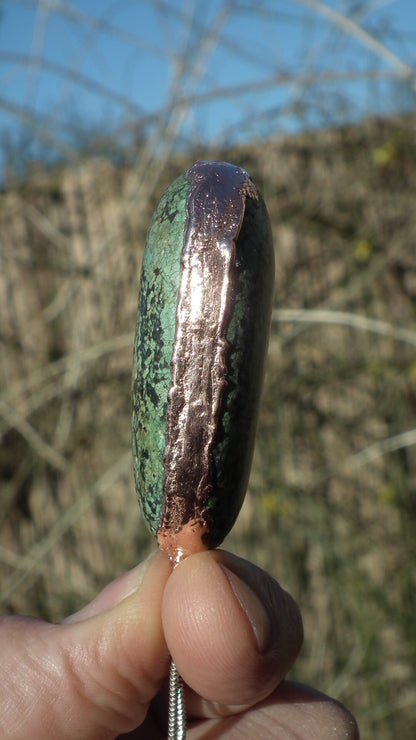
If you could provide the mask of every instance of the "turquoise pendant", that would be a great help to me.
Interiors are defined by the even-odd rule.
[[[134,476],[139,500],[147,526],[158,539],[159,545],[175,560],[202,549],[218,546],[230,530],[242,505],[250,471],[265,355],[267,350],[274,279],[274,253],[268,215],[262,197],[244,169],[222,162],[197,162],[168,188],[156,209],[148,233],[143,262],[134,350],[132,419]]]

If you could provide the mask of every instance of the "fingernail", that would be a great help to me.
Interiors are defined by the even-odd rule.
[[[139,589],[152,558],[156,555],[153,551],[144,561],[134,568],[120,576],[105,587],[90,603],[74,614],[63,620],[63,623],[72,623],[82,621],[115,606],[134,593]]]
[[[109,596],[111,600],[111,605],[114,606],[118,604],[123,600],[127,598],[138,590],[141,585],[149,565],[155,553],[151,553],[144,561],[117,579],[107,587],[110,591]]]
[[[225,566],[221,566],[239,603],[251,626],[258,650],[262,654],[268,646],[271,629],[270,619],[266,610],[261,601],[249,586],[240,578]]]

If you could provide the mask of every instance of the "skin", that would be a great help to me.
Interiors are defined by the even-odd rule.
[[[217,550],[190,555],[173,570],[167,555],[157,551],[144,562],[109,585],[86,607],[57,626],[27,617],[4,617],[0,619],[1,686],[0,721],[3,739],[105,740],[128,733],[127,738],[166,738],[166,681],[171,653],[187,685],[188,740],[223,738],[269,738],[305,740],[358,739],[358,731],[354,719],[342,705],[309,687],[284,680],[297,657],[302,641],[302,623],[296,603],[271,577],[253,565],[226,552]]]

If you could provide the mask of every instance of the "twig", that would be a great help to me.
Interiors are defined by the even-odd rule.
[[[277,309],[273,311],[272,320],[281,323],[300,323],[321,324],[342,325],[357,329],[379,334],[379,335],[388,336],[398,341],[405,342],[416,347],[416,331],[408,330],[395,326],[383,321],[371,318],[358,314],[341,311],[334,311],[326,309]]]
[[[356,468],[364,466],[387,454],[416,444],[416,429],[412,429],[407,431],[379,441],[349,456],[345,461],[343,467],[348,469],[351,465]]]
[[[64,457],[56,450],[47,443],[26,419],[16,410],[0,399],[0,414],[6,422],[9,428],[15,428],[26,440],[29,445],[40,457],[46,461],[53,467],[63,472],[67,469],[67,463]]]
[[[317,0],[291,0],[296,4],[305,6],[325,17],[340,28],[344,32],[355,38],[394,68],[399,76],[409,80],[414,89],[416,86],[416,74],[415,70],[408,66],[398,57],[372,35],[348,17],[328,5]]]

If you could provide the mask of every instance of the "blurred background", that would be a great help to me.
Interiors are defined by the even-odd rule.
[[[265,384],[250,486],[241,515],[225,546],[270,571],[298,599],[305,621],[305,645],[291,677],[311,684],[344,702],[357,716],[363,738],[413,737],[416,733],[416,206],[416,14],[413,0],[259,0],[78,0],[5,0],[0,3],[0,598],[2,613],[27,613],[56,621],[84,604],[106,583],[155,547],[141,520],[133,484],[130,445],[130,396],[132,349],[141,259],[152,211],[166,186],[197,159],[224,159],[247,168],[263,193],[272,220],[276,257],[276,293]]]

